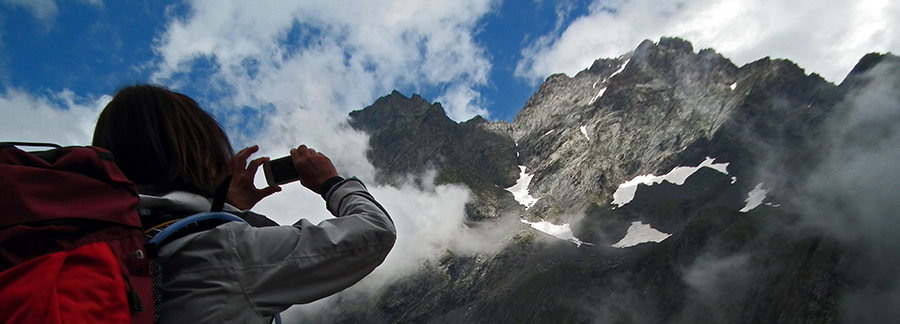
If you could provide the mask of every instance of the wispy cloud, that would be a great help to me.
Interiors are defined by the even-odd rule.
[[[39,21],[48,26],[52,24],[57,15],[59,10],[55,0],[3,0],[3,3],[9,6],[20,7],[28,11]]]
[[[2,0],[3,3],[12,7],[20,7],[30,12],[34,18],[44,25],[45,28],[51,28],[54,24],[55,20],[59,13],[59,9],[57,4],[57,0]],[[81,3],[98,7],[103,7],[104,5],[103,0],[80,0]]]
[[[773,0],[702,0],[673,2],[644,0],[626,1],[597,1],[592,6],[589,14],[575,20],[560,34],[539,39],[523,50],[523,59],[518,63],[517,76],[539,81],[553,73],[563,72],[571,75],[590,66],[594,59],[619,56],[633,49],[644,39],[656,40],[663,36],[675,36],[687,39],[699,48],[713,48],[740,65],[768,56],[791,59],[811,72],[817,72],[830,81],[839,83],[860,57],[869,52],[900,51],[900,28],[896,23],[900,18],[900,3],[880,0],[855,1],[843,0],[816,1],[812,0],[777,1]]]

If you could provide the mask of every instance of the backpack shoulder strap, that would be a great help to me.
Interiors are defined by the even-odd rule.
[[[231,181],[233,177],[232,175],[228,175],[217,187],[214,195],[210,212],[219,212],[223,211]]]
[[[232,214],[224,212],[206,212],[193,215],[182,219],[168,226],[157,234],[147,242],[146,248],[152,259],[156,258],[161,247],[168,243],[186,235],[213,228],[225,223],[234,221],[237,222],[245,222],[244,220]]]

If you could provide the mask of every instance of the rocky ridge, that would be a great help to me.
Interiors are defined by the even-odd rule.
[[[766,58],[739,68],[709,48],[694,54],[691,44],[681,39],[663,38],[656,44],[646,40],[633,52],[616,59],[601,59],[572,78],[562,75],[550,76],[512,122],[513,136],[519,145],[520,161],[534,176],[531,194],[541,199],[527,217],[549,219],[558,222],[576,222],[593,209],[607,209],[617,186],[639,175],[664,173],[680,165],[696,165],[707,156],[733,162],[733,173],[743,173],[741,162],[752,166],[761,156],[745,156],[768,150],[773,146],[781,148],[795,147],[787,139],[798,136],[828,109],[826,94],[836,87],[815,74],[809,75],[791,62]],[[608,242],[602,233],[591,234],[586,231],[581,235]],[[557,206],[571,206],[563,210]]]

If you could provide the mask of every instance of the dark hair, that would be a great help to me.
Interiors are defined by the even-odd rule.
[[[228,173],[227,162],[234,154],[228,138],[223,129],[212,116],[200,108],[194,100],[182,94],[173,92],[165,88],[151,85],[135,85],[121,88],[100,114],[93,136],[93,145],[109,150],[113,153],[116,163],[128,179],[137,184],[164,190],[184,190],[210,196],[218,184]]]

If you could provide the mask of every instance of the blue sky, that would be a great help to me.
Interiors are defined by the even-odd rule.
[[[436,1],[425,4],[407,0],[339,1],[325,5],[309,1],[273,1],[250,5],[237,1],[110,1],[0,0],[0,85],[6,89],[6,99],[14,97],[10,91],[67,111],[69,102],[90,105],[121,86],[141,81],[166,85],[195,98],[227,124],[236,135],[249,141],[256,138],[274,116],[301,108],[342,116],[352,110],[360,109],[396,89],[408,96],[417,92],[427,100],[442,102],[450,117],[460,122],[479,114],[493,120],[511,121],[543,79],[554,73],[573,74],[589,66],[594,59],[621,56],[645,39],[655,40],[662,36],[679,36],[694,42],[696,48],[713,47],[740,65],[767,56],[789,59],[837,83],[857,59],[867,52],[898,49],[898,4],[885,0],[849,1],[700,0],[686,1],[632,0],[538,0],[508,1],[490,0]]]
[[[111,93],[117,88],[130,83],[152,81],[154,72],[158,72],[159,54],[155,50],[170,21],[190,19],[193,14],[189,3],[178,1],[162,1],[78,2],[74,1],[46,2],[28,5],[20,1],[5,1],[0,7],[2,34],[2,85],[38,94],[67,89],[80,96],[90,97]],[[530,41],[553,32],[562,24],[576,16],[586,14],[589,1],[574,1],[570,3],[497,1],[489,3],[493,8],[477,17],[470,30],[473,42],[491,62],[487,80],[472,88],[481,95],[477,102],[480,113],[494,120],[511,121],[537,87],[535,81],[516,76],[516,65],[522,58],[521,49]],[[214,60],[193,60],[191,71],[179,77],[179,81],[191,81],[177,84],[176,89],[208,102],[216,102],[219,95],[211,75],[216,68]],[[453,82],[418,83],[401,82],[392,87],[407,95],[418,93],[431,102],[453,86]],[[280,40],[280,46],[299,48],[313,46],[318,34],[298,30],[291,30],[291,35]],[[365,106],[346,108],[359,110]]]
[[[460,122],[479,114],[494,121],[511,121],[543,80],[556,72],[572,75],[590,66],[598,58],[616,58],[630,51],[644,40],[676,35],[693,42],[695,49],[713,48],[740,66],[764,57],[787,58],[833,82],[840,82],[860,57],[869,52],[900,52],[900,2],[889,0],[438,0],[244,1],[236,0],[118,1],[96,0],[0,0],[0,140],[38,141],[88,145],[96,118],[115,90],[124,85],[147,82],[164,85],[191,96],[220,120],[237,148],[259,143],[262,154],[277,156],[302,143],[330,153],[338,167],[350,174],[372,175],[372,166],[366,161],[367,137],[345,126],[348,112],[366,107],[395,89],[408,96],[417,93],[430,102],[441,102],[449,117]]]

